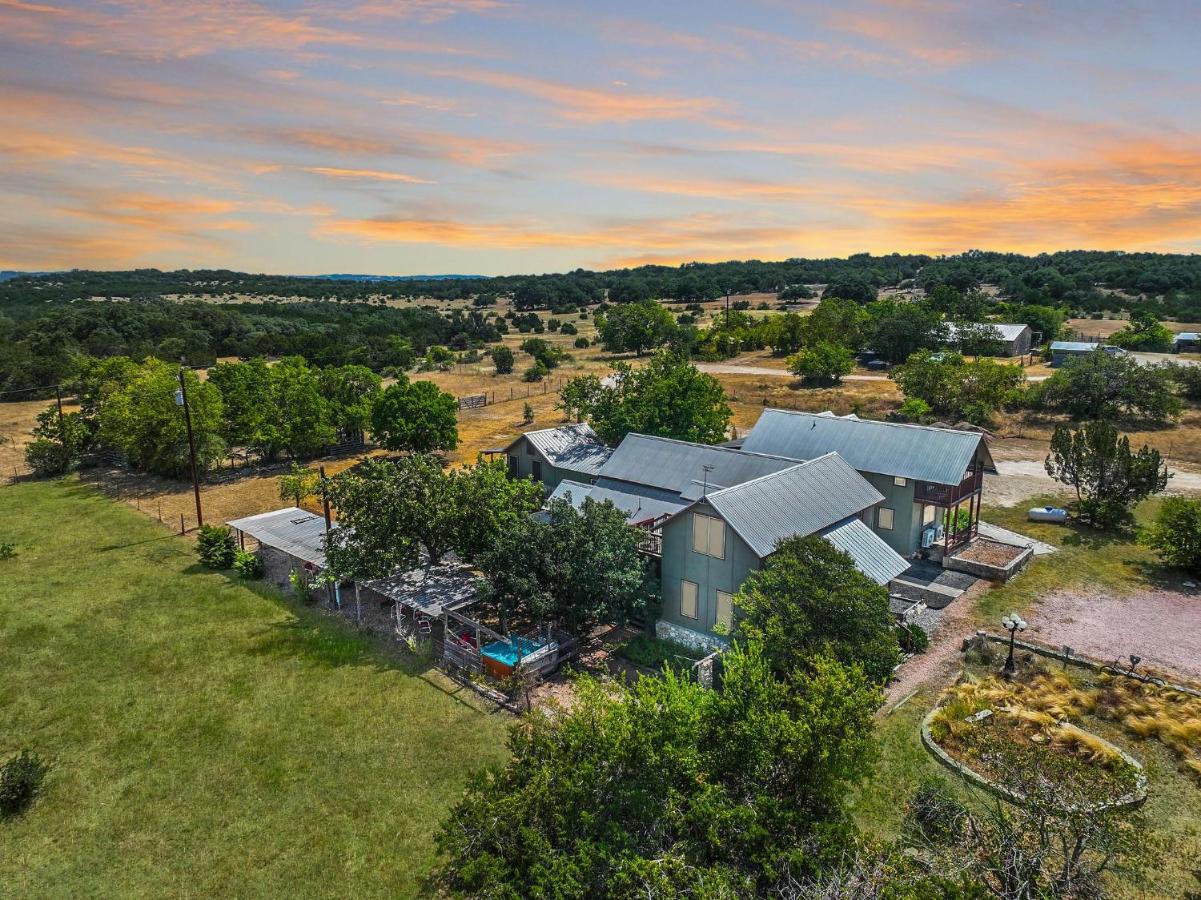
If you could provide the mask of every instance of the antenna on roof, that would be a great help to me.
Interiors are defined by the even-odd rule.
[[[704,474],[703,479],[703,485],[702,500],[707,496],[707,483],[708,475],[715,467],[711,464],[705,464],[703,467]]]

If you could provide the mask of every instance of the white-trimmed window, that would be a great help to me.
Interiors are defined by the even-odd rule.
[[[877,517],[877,527],[882,530],[893,530],[895,522],[895,513],[894,509],[885,507],[879,507]]]
[[[693,551],[724,560],[724,546],[725,522],[719,518],[693,513]]]
[[[924,505],[922,513],[922,522],[923,526],[934,523],[937,514],[938,508],[931,505]]]
[[[686,580],[681,580],[681,586],[680,613],[682,617],[693,619],[698,619],[698,585],[694,582]]]
[[[724,591],[716,590],[716,625],[721,626],[728,631],[733,628],[733,595]]]
[[[894,485],[897,486],[904,487],[907,485],[907,481],[905,477],[898,476],[894,476]]]

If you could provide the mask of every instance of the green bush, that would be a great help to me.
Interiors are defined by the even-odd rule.
[[[1143,543],[1154,548],[1164,564],[1183,569],[1195,575],[1201,575],[1201,501],[1178,498],[1169,498],[1164,500],[1155,521],[1141,536]]]
[[[38,757],[26,749],[0,767],[0,818],[8,818],[18,815],[29,807],[40,791],[48,768]]]
[[[560,333],[567,335],[574,335],[578,333],[577,327],[572,322],[564,322],[560,329]]]
[[[897,626],[897,637],[902,650],[907,653],[924,653],[929,646],[929,639],[925,631],[919,626],[912,623]]]
[[[902,404],[898,410],[898,415],[906,421],[911,422],[921,422],[931,415],[932,410],[930,406],[925,400],[915,397],[908,397]]]
[[[527,369],[522,376],[524,381],[529,382],[538,382],[543,380],[549,372],[546,366],[541,360],[537,360],[534,364]]]
[[[590,340],[584,336],[578,336],[574,343],[575,348],[580,349],[587,349],[590,345]]]
[[[638,665],[658,670],[666,665],[675,670],[690,669],[692,663],[701,659],[703,655],[692,648],[672,641],[655,638],[645,635],[638,635],[620,643],[615,650],[615,654]]]
[[[0,561],[12,559],[16,556],[16,549],[14,544],[10,542],[0,542]]]
[[[238,550],[235,554],[233,567],[239,576],[248,579],[256,579],[262,576],[264,568],[262,558],[254,553]]]
[[[931,777],[920,784],[908,802],[906,809],[906,829],[914,837],[937,843],[946,843],[955,837],[967,814],[966,807],[952,795],[943,779]]]
[[[226,526],[205,525],[201,527],[197,542],[197,551],[201,562],[206,566],[216,569],[229,569],[234,563],[237,550],[231,529]]]

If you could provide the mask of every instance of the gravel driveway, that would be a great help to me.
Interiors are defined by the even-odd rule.
[[[1137,654],[1143,658],[1143,665],[1176,673],[1190,680],[1201,680],[1201,593],[1149,590],[1122,597],[1069,591],[1054,593],[1040,600],[1027,618],[1031,625],[1030,635],[1039,642],[1053,646],[1069,645],[1077,652],[1109,662],[1119,655]]]

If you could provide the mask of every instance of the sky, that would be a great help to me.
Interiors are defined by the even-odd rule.
[[[509,0],[358,0],[258,3],[247,0],[0,0],[0,269],[215,267],[274,273],[501,274],[733,259],[843,256],[854,253],[1091,249],[1201,252],[1201,4],[1191,0],[919,0],[604,2]]]

